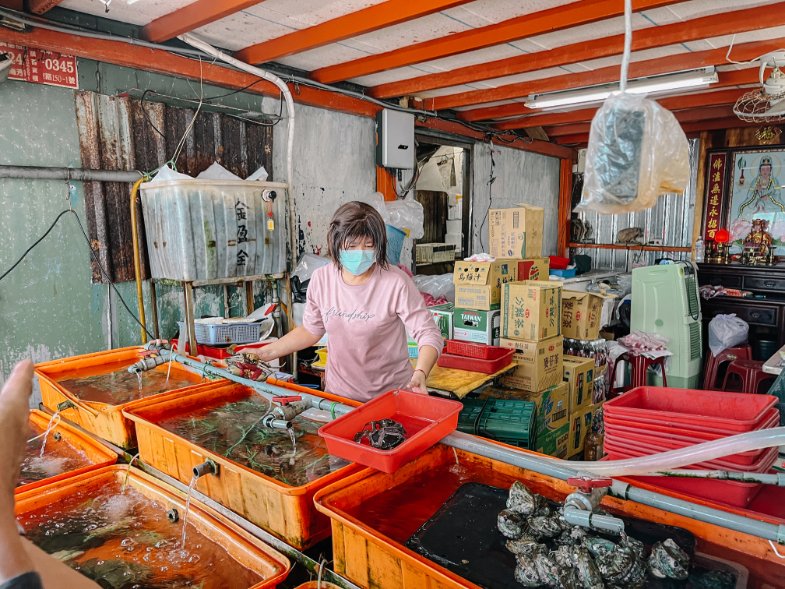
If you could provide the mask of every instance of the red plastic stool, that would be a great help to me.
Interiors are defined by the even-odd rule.
[[[776,376],[764,372],[762,368],[764,362],[753,360],[734,360],[729,364],[723,383],[723,391],[728,391],[728,387],[731,375],[737,378],[741,383],[743,393],[757,393],[759,388],[760,384],[768,380],[775,380]]]
[[[665,370],[666,357],[653,359],[640,355],[636,355],[626,352],[618,357],[612,368],[610,376],[610,381],[611,385],[610,392],[611,397],[615,396],[630,389],[648,385],[647,379],[649,367],[660,366],[662,371],[663,386],[667,388],[667,382]],[[630,363],[631,371],[631,382],[630,386],[614,387],[615,377],[617,365],[621,361],[625,361]]]
[[[717,375],[720,368],[723,364],[732,362],[736,360],[752,360],[751,347],[748,345],[725,349],[716,356],[710,352],[706,362],[703,390],[718,390]]]

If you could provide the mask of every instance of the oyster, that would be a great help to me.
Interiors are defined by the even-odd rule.
[[[604,589],[604,584],[603,579],[595,562],[588,550],[583,547],[576,547],[572,549],[574,565],[574,569],[577,574],[577,581],[582,589]]]
[[[526,517],[516,512],[506,509],[498,513],[497,522],[497,526],[499,530],[506,538],[514,540],[521,538],[523,536],[526,526]]]
[[[511,486],[506,504],[507,509],[525,515],[530,515],[534,513],[544,506],[544,500],[542,496],[534,494],[523,484],[516,480]]]
[[[587,533],[585,529],[577,526],[569,526],[565,529],[562,525],[563,530],[559,536],[555,540],[556,545],[569,546],[581,545],[587,536]]]
[[[588,550],[592,556],[597,557],[609,554],[615,551],[619,547],[612,541],[601,537],[589,536],[587,534],[582,543]]]
[[[527,533],[538,539],[549,538],[554,538],[562,533],[562,528],[557,518],[541,516],[529,517],[528,524]]]
[[[649,570],[654,577],[662,579],[667,578],[679,580],[686,580],[689,574],[689,556],[671,539],[669,538],[664,541],[656,543],[653,547],[648,563]]]
[[[534,560],[535,549],[516,555],[516,561],[517,565],[514,574],[516,581],[525,587],[538,587],[542,584],[539,577]]]
[[[561,568],[552,553],[541,545],[532,551],[532,555],[538,576],[542,584],[548,585],[550,587],[562,587],[561,572]]]
[[[537,545],[537,541],[531,536],[527,534],[523,534],[520,538],[516,539],[507,540],[506,547],[510,552],[517,556],[525,551],[531,550],[533,546]]]

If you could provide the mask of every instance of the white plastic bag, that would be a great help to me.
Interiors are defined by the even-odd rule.
[[[300,283],[303,283],[311,278],[315,270],[330,263],[329,258],[323,257],[305,252],[298,262],[291,276],[295,276],[299,279]]]
[[[440,275],[414,275],[413,280],[418,290],[421,292],[429,294],[435,298],[443,296],[450,301],[455,301],[455,295],[453,279],[453,275],[448,273]]]
[[[734,314],[721,314],[716,316],[710,321],[708,330],[709,334],[709,347],[713,355],[716,356],[724,350],[746,342],[748,338],[749,326],[745,321],[739,318]]]
[[[687,186],[690,174],[688,141],[680,125],[672,113],[655,102],[640,95],[617,93],[606,99],[592,121],[587,152],[582,199],[575,211],[592,210],[607,214],[637,211],[651,208],[661,194],[683,192]]]
[[[423,237],[424,233],[424,213],[422,205],[415,199],[406,199],[386,202],[386,213],[385,222],[402,230],[407,230],[412,238],[419,239]]]

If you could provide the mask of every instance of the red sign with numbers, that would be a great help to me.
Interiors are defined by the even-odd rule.
[[[724,178],[726,169],[727,157],[727,153],[716,153],[710,155],[707,171],[707,183],[706,206],[705,222],[704,229],[705,233],[704,240],[714,240],[717,230],[721,228],[721,222],[722,206],[724,198]]]
[[[65,55],[54,52],[0,43],[0,53],[7,53],[14,60],[9,73],[9,79],[70,88],[78,88],[77,60],[75,56]]]

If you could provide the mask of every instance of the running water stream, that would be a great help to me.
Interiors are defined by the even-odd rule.
[[[48,424],[46,429],[42,435],[43,436],[43,440],[39,454],[39,458],[43,458],[45,451],[48,438],[49,435],[56,425],[56,419],[59,423],[59,411],[56,411],[52,416]]]
[[[191,500],[193,491],[198,481],[199,476],[194,475],[191,480],[188,489],[184,511],[182,519],[182,533],[180,543],[180,548],[185,551],[186,547],[187,523]]]

